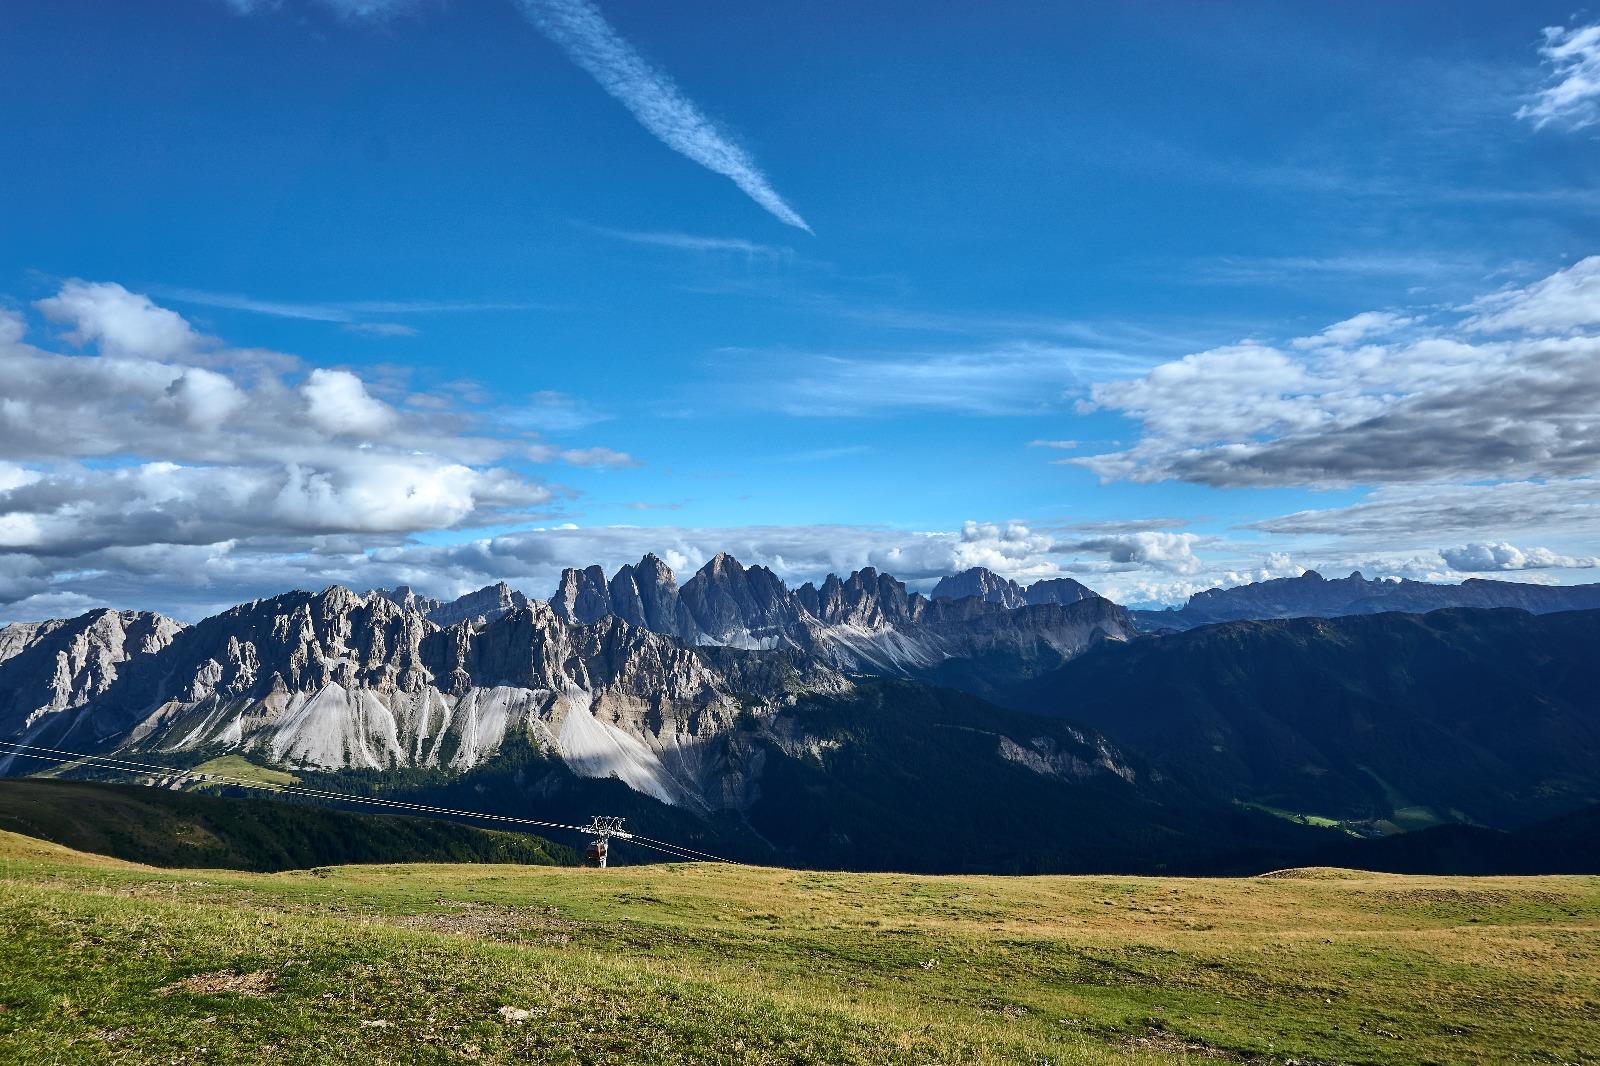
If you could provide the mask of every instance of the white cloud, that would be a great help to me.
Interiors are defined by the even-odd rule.
[[[1147,568],[1174,574],[1186,575],[1198,573],[1205,566],[1192,550],[1199,539],[1196,534],[1147,530],[1088,538],[1056,545],[1054,550],[1062,552],[1086,552],[1104,554],[1112,568],[1127,569]]]
[[[283,529],[315,533],[341,531],[392,532],[447,528],[471,516],[476,510],[502,503],[538,503],[549,497],[543,490],[531,489],[503,472],[479,472],[458,464],[419,461],[408,457],[379,459],[363,463],[351,463],[337,470],[310,470],[290,464],[267,512]]]
[[[319,428],[331,435],[346,434],[364,437],[381,434],[393,424],[395,415],[389,406],[369,395],[362,380],[350,371],[319,369],[312,371],[300,390],[306,401],[308,418]]]
[[[95,343],[104,355],[116,358],[149,358],[166,360],[182,358],[206,341],[179,314],[153,304],[147,296],[130,292],[118,283],[71,280],[65,283],[56,296],[37,301],[36,306],[51,320],[68,324],[72,327],[65,336],[79,346]]]
[[[412,10],[419,6],[420,0],[319,0],[320,3],[341,17],[354,21],[371,20],[384,20]]]
[[[1592,400],[1600,391],[1600,335],[1545,336],[1567,326],[1599,320],[1600,256],[1519,290],[1474,302],[1460,321],[1416,331],[1413,317],[1387,312],[1349,319],[1292,352],[1254,341],[1185,356],[1131,380],[1096,383],[1081,411],[1111,410],[1141,424],[1140,439],[1130,448],[1064,460],[1088,468],[1105,480],[1181,480],[1220,486],[1261,485],[1329,486],[1419,481],[1561,478],[1600,473],[1600,410]],[[1527,333],[1487,340],[1475,335],[1490,327]],[[1388,335],[1404,324],[1406,336]]]
[[[245,395],[230,379],[221,374],[199,367],[186,368],[168,387],[167,394],[178,417],[188,428],[206,431],[214,431],[241,409],[245,402]]]
[[[535,461],[618,466],[633,462],[615,449],[576,445],[548,449],[525,429],[506,427],[458,399],[471,391],[437,390],[415,405],[390,382],[394,404],[379,398],[376,386],[350,370],[314,368],[304,373],[295,361],[204,341],[182,317],[114,284],[73,281],[39,308],[72,326],[80,342],[94,344],[100,354],[59,354],[28,345],[17,327],[0,335],[0,603],[66,591],[136,607],[182,590],[280,591],[260,584],[265,576],[361,566],[355,559],[423,532],[528,520],[556,498],[553,490],[514,466]],[[193,365],[203,342],[210,366]]]
[[[517,0],[529,19],[665,145],[708,169],[729,178],[754,201],[784,223],[811,232],[803,218],[780,197],[749,153],[736,144],[686,97],[672,79],[651,64],[609,24],[597,7],[588,0]]]
[[[1585,569],[1600,566],[1600,559],[1592,556],[1578,557],[1563,555],[1542,547],[1522,549],[1504,541],[1491,543],[1475,542],[1457,547],[1442,549],[1440,555],[1453,570],[1465,572],[1509,571],[1559,568],[1570,569]]]
[[[1416,323],[1420,319],[1391,312],[1363,312],[1327,327],[1317,335],[1295,339],[1292,346],[1303,349],[1330,346],[1346,346],[1372,337],[1389,335],[1399,328]]]
[[[1559,333],[1600,322],[1600,256],[1590,256],[1531,285],[1507,290],[1477,299],[1468,308],[1476,312],[1463,323],[1466,327],[1479,332],[1496,333],[1522,331],[1540,335]]]
[[[532,395],[502,413],[501,418],[508,423],[551,433],[564,433],[581,429],[609,420],[612,415],[595,409],[577,397],[554,390],[543,390]]]
[[[1549,83],[1515,113],[1517,118],[1530,121],[1537,130],[1552,125],[1572,132],[1600,124],[1600,23],[1575,28],[1547,27],[1539,54],[1550,70]]]
[[[20,341],[26,333],[26,324],[21,314],[0,307],[0,345],[13,344]]]

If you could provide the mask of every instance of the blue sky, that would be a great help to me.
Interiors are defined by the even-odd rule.
[[[1600,54],[1592,21],[1556,4],[1193,5],[588,3],[584,0],[188,0],[136,5],[24,1],[0,10],[0,98],[11,164],[0,169],[0,340],[15,394],[0,437],[0,619],[113,603],[189,615],[294,584],[409,582],[445,594],[503,577],[542,596],[562,564],[619,563],[652,548],[689,567],[725,547],[796,580],[871,562],[925,584],[941,571],[978,562],[1026,580],[1066,572],[1132,603],[1309,567],[1445,579],[1587,580],[1599,551],[1594,336],[1600,313],[1596,115]]]

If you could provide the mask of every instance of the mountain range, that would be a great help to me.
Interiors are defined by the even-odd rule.
[[[1402,579],[1367,579],[1358,571],[1344,578],[1327,579],[1313,569],[1297,577],[1281,578],[1196,593],[1179,609],[1133,611],[1137,624],[1144,630],[1187,629],[1219,622],[1270,618],[1327,617],[1394,612],[1420,613],[1454,607],[1487,608],[1515,608],[1538,614],[1561,611],[1600,609],[1600,584],[1562,586],[1473,578],[1455,585]]]
[[[1600,801],[1600,687],[1586,656],[1600,632],[1600,611],[1536,616],[1523,609],[1445,612],[1187,625],[1197,609],[1291,612],[1422,596],[1493,601],[1509,587],[1534,607],[1560,604],[1545,588],[1484,581],[1455,586],[1306,577],[1198,596],[1159,627],[1065,578],[1024,587],[979,569],[944,579],[926,596],[871,568],[790,590],[772,571],[719,554],[683,583],[653,554],[608,576],[598,567],[566,570],[548,603],[496,584],[449,603],[395,590],[294,592],[242,605],[189,626],[146,612],[95,611],[75,619],[0,628],[0,739],[187,767],[229,752],[333,787],[576,822],[603,808],[692,845],[757,860],[844,867],[938,870],[1206,870],[1246,867],[1341,836],[1451,821],[1509,828]],[[29,773],[30,759],[0,753],[0,773]]]

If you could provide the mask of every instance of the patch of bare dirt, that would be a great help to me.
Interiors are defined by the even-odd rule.
[[[1146,1053],[1235,1062],[1246,1061],[1239,1054],[1196,1040],[1160,1029],[1153,1029],[1141,1034],[1127,1037],[1119,1043],[1126,1049]]]
[[[1319,881],[1358,880],[1372,876],[1362,872],[1332,867],[1304,867],[1278,870],[1255,875],[1255,879],[1315,880]]]
[[[443,912],[406,915],[391,919],[391,923],[404,928],[530,944],[564,945],[570,941],[574,932],[581,928],[581,923],[559,917],[552,911],[523,910],[451,901],[443,904],[452,908]]]
[[[160,994],[169,995],[179,992],[207,995],[229,993],[256,998],[268,996],[275,990],[275,975],[269,971],[259,971],[243,974],[230,969],[196,974],[159,989]]]

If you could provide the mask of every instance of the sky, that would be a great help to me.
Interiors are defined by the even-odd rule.
[[[653,550],[684,576],[723,549],[797,583],[871,564],[926,590],[940,575],[978,564],[1023,582],[1067,574],[1126,604],[1176,603],[1205,588],[1302,573],[1574,583],[1600,579],[1600,18],[1545,3],[1190,4],[625,2],[617,0],[8,0],[0,20],[0,623],[116,606],[194,618],[291,588],[410,586],[448,597],[500,580],[543,598],[565,565],[615,567]]]

